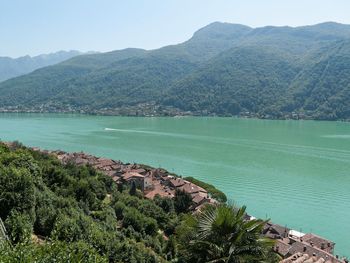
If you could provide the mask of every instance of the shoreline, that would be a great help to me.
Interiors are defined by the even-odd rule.
[[[92,113],[73,111],[61,112],[57,111],[6,111],[0,110],[0,114],[16,114],[20,115],[21,114],[25,115],[34,114],[43,114],[41,115],[49,114],[64,115],[68,116],[69,115],[85,116],[108,117],[135,118],[167,118],[171,119],[192,118],[206,118],[211,119],[211,118],[234,119],[239,119],[271,121],[302,121],[313,122],[311,121],[317,122],[346,123],[350,123],[350,119],[324,119],[302,118],[264,118],[255,116],[247,117],[249,116],[233,115],[195,115],[197,114],[189,115],[132,115],[110,114],[96,113]]]

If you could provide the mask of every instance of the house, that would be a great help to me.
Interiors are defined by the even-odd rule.
[[[266,237],[268,237],[272,239],[282,239],[287,238],[290,230],[286,227],[281,226],[277,224],[274,224],[269,222],[269,223],[266,224],[264,228],[263,233]]]
[[[170,179],[169,180],[169,186],[176,188],[178,188],[184,186],[186,183],[186,181],[181,178],[172,178]]]
[[[295,240],[291,238],[290,239],[291,248],[289,250],[289,255],[293,255],[297,253],[301,253],[309,255],[310,257],[313,256],[318,258],[322,258],[326,261],[333,262],[331,263],[335,263],[342,262],[339,260],[330,253],[319,248],[309,243],[302,240]]]
[[[281,255],[284,259],[285,258],[288,256],[291,246],[290,244],[286,243],[279,239],[278,241],[277,239],[274,247],[274,251]]]
[[[348,260],[344,259],[340,260],[335,258],[326,260],[322,258],[315,256],[310,256],[307,254],[299,253],[297,253],[279,262],[282,263],[338,263],[336,262],[343,263],[348,263]]]
[[[306,234],[301,238],[303,241],[308,243],[329,253],[333,253],[334,249],[335,243],[324,238],[323,238],[311,233],[307,233],[309,234]]]
[[[152,190],[148,191],[145,193],[145,197],[149,199],[154,199],[155,196],[158,195],[161,197],[166,198],[173,198],[175,195],[175,191],[171,189],[160,184],[155,184]]]
[[[145,191],[145,190],[154,188],[154,185],[152,177],[150,174],[146,174],[144,177],[144,189],[143,187],[144,191]]]
[[[303,238],[294,238],[290,236],[282,239],[277,239],[274,247],[274,251],[281,255],[283,258],[287,258],[287,261],[282,261],[283,263],[296,262],[306,262],[308,263],[317,262],[338,263],[345,262],[340,260],[331,253],[314,245],[312,242],[308,243],[310,241],[304,241]],[[316,235],[307,235],[307,238],[312,238]],[[315,259],[315,261],[311,260]]]
[[[205,197],[197,194],[193,196],[192,197],[192,201],[196,207],[197,206],[198,206],[206,202],[207,201],[209,200]]]
[[[107,171],[112,170],[111,166],[115,165],[115,162],[113,160],[104,158],[98,158],[97,161],[96,165],[94,165],[95,168],[100,170]]]
[[[184,180],[185,184],[177,188],[187,193],[192,195],[193,194],[197,193],[203,196],[207,197],[208,195],[207,191],[204,189],[194,184]]]
[[[333,254],[335,243],[326,239],[311,233],[306,234],[269,222],[265,224],[263,231],[263,235],[272,239],[276,240],[274,251],[281,255],[285,260],[280,262],[287,263],[297,262],[296,263],[302,262],[309,263],[316,262],[339,263],[345,261],[341,261],[335,256]]]
[[[144,175],[148,172],[144,169],[140,168],[136,169],[132,169],[128,172],[133,172],[138,173],[142,175]]]
[[[142,175],[134,172],[126,172],[128,173],[124,173],[121,177],[123,181],[130,185],[133,183],[135,183],[135,186],[143,191],[144,191],[145,187],[145,176]]]

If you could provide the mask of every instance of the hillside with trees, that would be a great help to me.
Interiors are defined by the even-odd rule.
[[[215,22],[197,31],[190,40],[183,43],[154,50],[129,49],[99,54],[79,56],[59,64],[38,70],[30,74],[0,83],[0,111],[71,112],[123,115],[185,115],[238,116],[285,119],[284,118],[335,120],[350,120],[349,103],[350,26],[330,22],[312,26],[296,27],[272,27],[252,28],[241,25]]]
[[[0,82],[12,78],[22,75],[27,74],[37,69],[48,66],[56,64],[82,54],[81,52],[77,51],[59,51],[59,52],[48,54],[44,54],[32,57],[30,56],[25,56],[17,58],[4,57],[0,57]]]
[[[9,241],[0,238],[0,262],[9,262],[216,262],[277,262],[277,257],[272,251],[273,241],[262,237],[262,230],[266,222],[262,220],[245,220],[245,209],[223,204],[206,208],[202,213],[193,214],[180,209],[186,196],[179,194],[173,199],[157,197],[153,200],[145,199],[140,191],[135,189],[124,187],[118,189],[112,179],[89,166],[77,166],[71,163],[64,165],[54,156],[29,149],[17,143],[10,146],[0,143],[0,217],[6,228]]]

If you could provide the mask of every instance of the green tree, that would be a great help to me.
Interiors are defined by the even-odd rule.
[[[34,181],[29,171],[23,168],[19,167],[7,166],[9,165],[3,166],[0,164],[0,218],[6,219],[12,210],[16,210],[20,212],[27,212],[33,220],[34,218],[35,196],[35,192]]]
[[[188,212],[190,207],[192,204],[192,199],[191,195],[181,190],[177,189],[175,193],[174,203],[175,211],[178,213],[184,213]]]
[[[251,263],[258,262],[276,262],[274,258],[269,256],[272,250],[273,245],[273,241],[262,236],[262,230],[267,221],[257,220],[246,221],[244,218],[246,207],[239,208],[224,204],[208,208],[196,218],[196,223],[190,227],[195,229],[185,248],[189,253],[185,254],[189,262],[220,262],[224,263],[243,262]]]
[[[20,242],[26,242],[30,240],[33,229],[33,226],[31,220],[29,216],[25,214],[21,214],[18,212],[13,210],[6,220],[5,222],[5,226],[9,234],[9,237],[11,241],[15,244],[19,243]]]
[[[134,181],[132,181],[131,186],[129,192],[129,193],[131,196],[135,196],[137,191],[136,185]]]

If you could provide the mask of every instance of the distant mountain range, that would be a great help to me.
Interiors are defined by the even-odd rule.
[[[230,116],[234,115],[267,118],[306,118],[332,120],[350,120],[350,26],[331,22],[311,26],[295,27],[272,27],[252,28],[242,25],[215,22],[197,31],[192,38],[181,44],[161,48],[156,50],[128,49],[105,53],[77,56],[56,65],[39,69],[29,74],[0,83],[0,109],[14,111],[43,111],[52,112],[73,111],[95,113],[133,115],[170,115],[185,114]]]
[[[48,54],[44,54],[37,56],[32,57],[30,56],[25,56],[14,59],[9,57],[0,57],[0,81],[2,81],[22,75],[29,73],[37,69],[48,66],[56,64],[73,57],[82,54],[81,52],[77,51],[59,51],[59,52]]]

